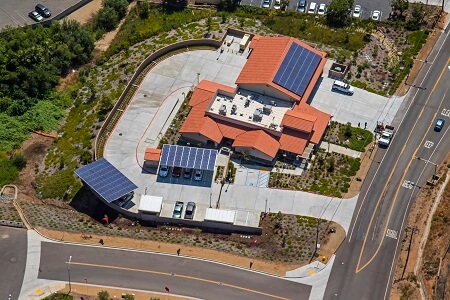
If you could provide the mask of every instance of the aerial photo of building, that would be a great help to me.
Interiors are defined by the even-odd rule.
[[[325,54],[294,38],[288,37],[270,37],[254,36],[251,42],[247,61],[236,81],[236,88],[205,80],[201,81],[194,89],[189,103],[191,110],[180,130],[183,140],[211,147],[232,147],[237,152],[245,153],[251,158],[264,164],[272,164],[280,153],[291,159],[309,159],[316,146],[321,141],[331,116],[310,106],[307,102],[322,72],[326,61]]]

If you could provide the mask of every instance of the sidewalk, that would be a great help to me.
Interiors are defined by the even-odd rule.
[[[357,151],[347,148],[331,143],[329,143],[325,141],[324,141],[320,144],[320,148],[325,150],[328,151],[346,155],[355,158],[357,158],[361,156],[361,152]]]

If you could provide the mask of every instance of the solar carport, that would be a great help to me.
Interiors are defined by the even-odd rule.
[[[186,169],[196,169],[206,171],[214,171],[215,164],[217,156],[217,150],[175,145],[163,145],[160,161],[160,165],[164,165],[170,167],[180,167]]]
[[[111,203],[117,200],[116,204],[123,206],[132,198],[134,190],[138,187],[104,158],[103,158],[76,170],[75,173],[79,176],[83,183],[89,187],[96,195],[107,203]]]

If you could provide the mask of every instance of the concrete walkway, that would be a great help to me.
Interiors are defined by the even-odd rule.
[[[320,148],[330,152],[333,152],[346,155],[355,158],[357,158],[361,156],[361,152],[357,151],[347,148],[331,143],[330,143],[323,141],[320,146]]]
[[[28,230],[27,235],[28,242],[27,245],[27,259],[24,277],[19,299],[41,299],[62,288],[65,283],[57,281],[38,279],[41,251],[41,241],[52,241],[46,239],[33,230]],[[60,267],[66,267],[65,265]]]

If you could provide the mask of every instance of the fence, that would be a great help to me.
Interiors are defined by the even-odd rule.
[[[103,157],[103,149],[109,135],[113,131],[115,126],[137,90],[142,82],[146,74],[156,65],[163,60],[175,54],[187,51],[193,48],[197,49],[203,47],[212,48],[219,48],[221,44],[220,41],[209,39],[200,39],[196,40],[188,40],[172,44],[156,51],[146,58],[138,67],[136,71],[127,85],[121,95],[104,122],[98,133],[94,143],[94,156],[96,160]]]

